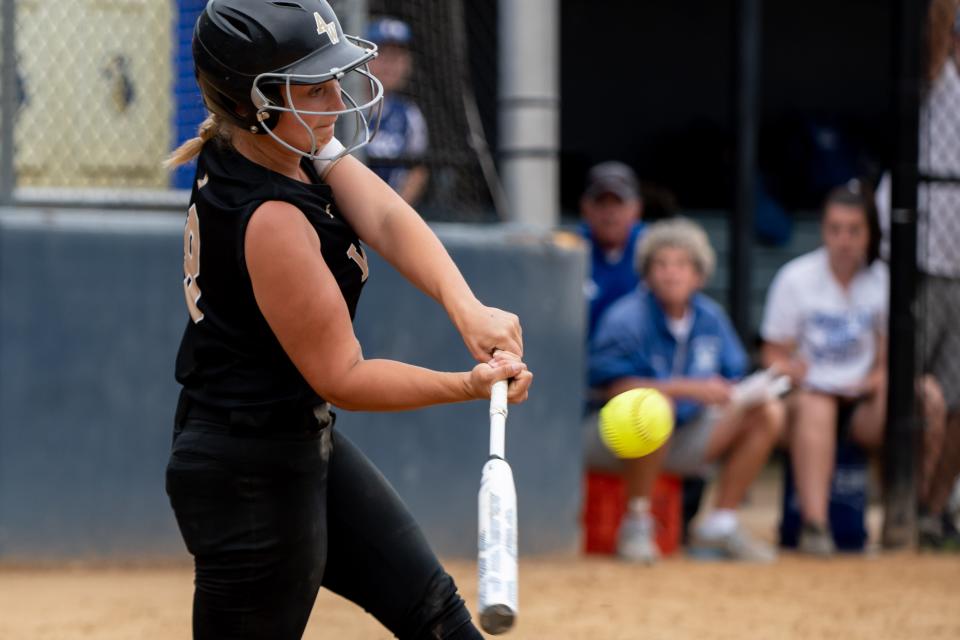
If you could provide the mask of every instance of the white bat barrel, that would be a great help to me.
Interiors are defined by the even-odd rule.
[[[479,608],[481,627],[490,634],[502,633],[512,628],[517,612],[518,594],[516,493],[511,468],[505,460],[492,456],[483,467],[479,497],[479,537],[478,542]]]

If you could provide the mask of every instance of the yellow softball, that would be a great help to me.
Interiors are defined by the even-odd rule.
[[[626,459],[643,457],[655,451],[667,441],[673,430],[674,419],[672,406],[669,400],[657,390],[648,388],[635,388],[622,393],[612,398],[599,412],[599,431],[603,442],[617,457]]]

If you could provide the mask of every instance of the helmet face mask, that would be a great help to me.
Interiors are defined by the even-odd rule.
[[[372,42],[344,34],[333,11],[325,0],[209,0],[194,29],[193,48],[196,75],[208,110],[246,131],[268,135],[287,149],[310,158],[319,158],[315,134],[302,116],[329,116],[352,115],[355,130],[340,156],[369,143],[377,131],[382,108],[383,87],[366,66],[377,54],[377,47]],[[370,99],[361,103],[345,90],[340,93],[347,107],[337,111],[321,112],[298,109],[292,98],[290,85],[313,85],[346,78],[359,78],[368,88]],[[274,132],[281,117],[293,118],[308,131],[312,143],[309,151],[300,150]]]
[[[304,121],[303,116],[353,116],[353,137],[348,141],[342,141],[345,148],[339,155],[345,155],[369,143],[377,133],[382,112],[383,85],[368,69],[368,61],[376,56],[377,46],[371,42],[348,36],[346,37],[364,46],[370,55],[352,69],[334,69],[329,72],[313,75],[301,75],[290,73],[262,73],[254,79],[250,93],[250,101],[256,108],[257,125],[251,127],[251,131],[265,133],[287,149],[313,159],[321,159],[317,140],[311,127]],[[343,109],[332,111],[316,111],[297,108],[291,89],[291,85],[314,85],[335,80],[339,81],[350,73],[358,75],[367,86],[369,100],[361,103],[345,88],[341,86],[341,96],[347,106]],[[307,131],[311,141],[311,150],[307,152],[297,148],[276,134],[270,123],[278,121],[282,114],[294,117]]]

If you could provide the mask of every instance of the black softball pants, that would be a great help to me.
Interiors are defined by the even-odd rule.
[[[474,640],[480,637],[451,577],[442,568],[403,502],[375,466],[345,437],[328,426],[317,432],[277,434],[270,437],[240,436],[221,425],[187,421],[177,430],[167,472],[167,491],[188,550],[195,557],[194,637],[198,639],[256,639],[291,640],[301,638],[321,585],[363,607],[400,639]]]

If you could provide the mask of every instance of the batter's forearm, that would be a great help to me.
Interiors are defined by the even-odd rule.
[[[417,288],[441,304],[454,321],[466,307],[477,302],[473,293],[456,265],[438,238],[424,221],[411,209],[404,204],[404,210],[393,211],[384,221],[382,235],[390,240],[379,251],[383,257]]]
[[[392,411],[417,409],[432,405],[459,402],[474,399],[469,383],[469,372],[440,372],[391,360],[372,359],[359,361],[335,381],[315,390],[326,400],[338,407],[353,411]]]

